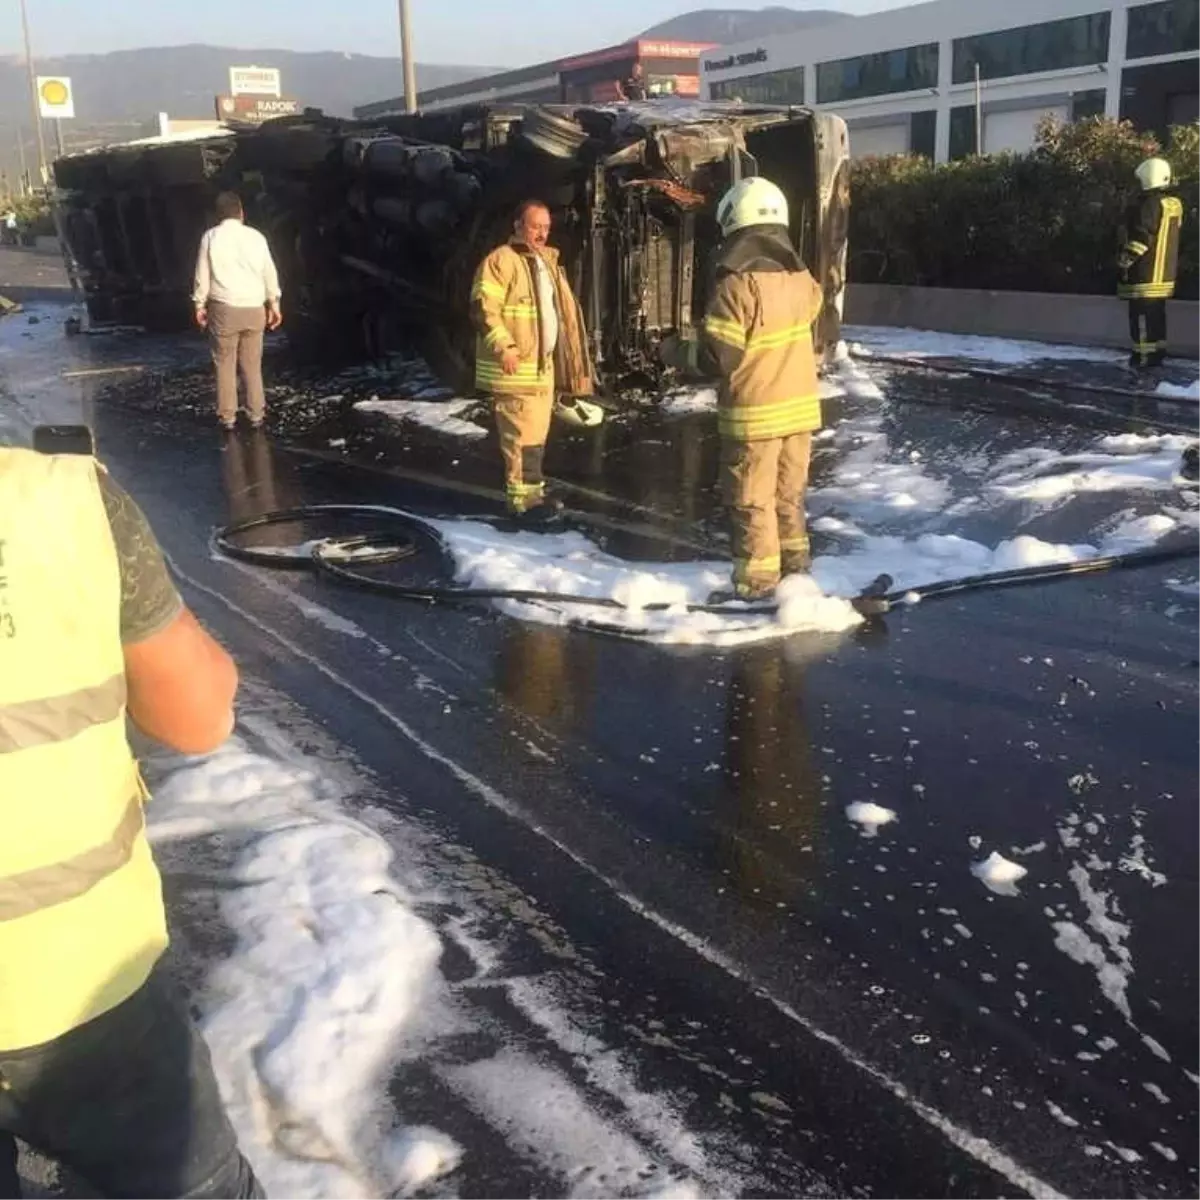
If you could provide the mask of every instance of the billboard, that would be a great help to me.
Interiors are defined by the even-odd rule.
[[[248,94],[236,95],[223,94],[216,97],[216,115],[218,120],[237,123],[259,123],[279,117],[298,115],[302,110],[300,101],[294,98]]]
[[[46,119],[69,119],[75,117],[73,94],[70,77],[57,76],[37,76],[36,81],[39,115]]]
[[[240,67],[229,67],[229,92],[234,96],[262,96],[281,97],[281,82],[280,71],[275,68],[261,68],[252,66]]]

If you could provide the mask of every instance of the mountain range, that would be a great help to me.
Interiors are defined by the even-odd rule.
[[[846,14],[827,9],[811,9],[799,10],[781,6],[770,6],[759,10],[707,9],[691,11],[662,22],[642,32],[639,36],[717,43],[721,44],[768,37],[811,27],[839,19],[851,19]]]
[[[332,114],[349,115],[354,106],[398,94],[403,90],[399,59],[337,52],[305,52],[221,47],[197,44],[37,59],[38,74],[71,77],[78,119],[64,124],[69,149],[134,138],[156,131],[156,114],[163,110],[175,117],[198,118],[213,116],[214,95],[227,89],[227,70],[231,64],[279,67],[286,94]],[[773,5],[759,10],[701,9],[684,13],[631,36],[720,43],[761,38],[850,17],[827,9],[793,9]],[[0,167],[15,176],[18,136],[22,141],[29,165],[36,165],[36,145],[30,121],[28,83],[23,58],[0,58]],[[441,86],[504,69],[496,67],[417,63],[417,90]],[[53,135],[46,129],[48,155],[54,157]]]

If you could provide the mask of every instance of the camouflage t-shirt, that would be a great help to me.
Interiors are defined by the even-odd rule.
[[[165,629],[183,608],[182,600],[168,572],[161,549],[145,516],[135,502],[103,469],[97,472],[101,493],[111,528],[119,560],[122,595],[120,625],[122,643],[127,645],[144,640]]]

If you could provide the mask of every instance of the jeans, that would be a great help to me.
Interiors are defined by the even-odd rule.
[[[106,1197],[264,1197],[264,1192],[238,1148],[235,1135],[222,1105],[207,1048],[160,962],[142,988],[122,1004],[49,1043],[20,1050],[0,1051],[0,1198],[20,1197],[15,1137],[60,1162]]]

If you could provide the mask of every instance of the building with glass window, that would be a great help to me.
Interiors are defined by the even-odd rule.
[[[1068,121],[1095,114],[1130,119],[1142,129],[1164,132],[1168,126],[1197,120],[1200,47],[1200,0],[1006,0],[1003,4],[969,0],[934,0],[863,17],[849,17],[761,42],[730,44],[700,56],[701,86],[705,98],[834,108],[849,124],[852,155],[921,153],[941,162],[981,151],[1027,150],[1033,144],[1036,125],[1048,113]]]
[[[419,110],[427,112],[481,103],[561,103],[572,104],[605,103],[620,99],[623,83],[632,73],[635,62],[642,67],[644,84],[651,96],[695,98],[699,95],[698,61],[701,54],[712,48],[712,43],[638,39],[622,44],[423,91],[417,97]],[[353,112],[358,119],[373,119],[405,112],[403,96],[359,106]]]

